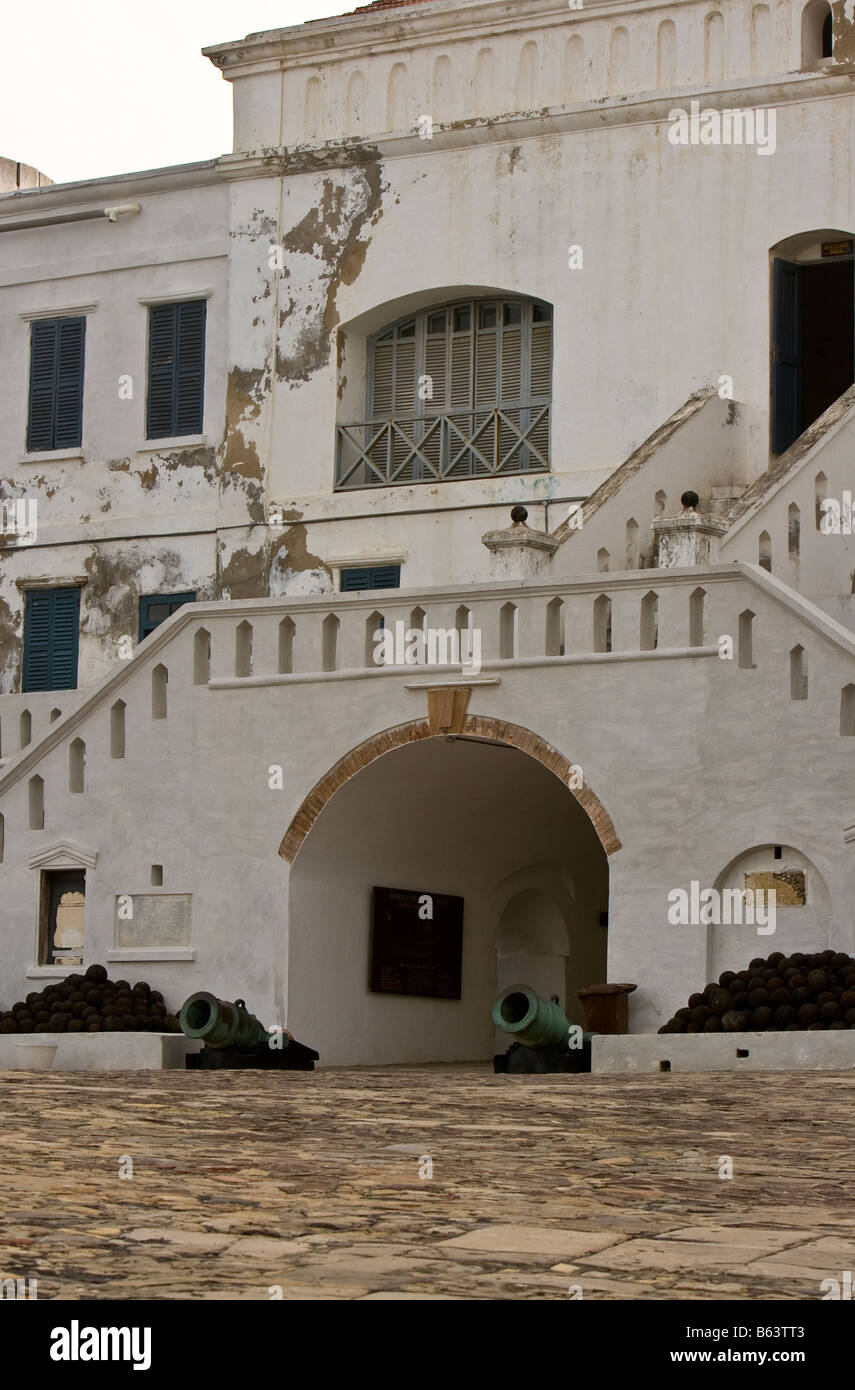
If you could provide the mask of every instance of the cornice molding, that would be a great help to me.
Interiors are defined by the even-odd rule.
[[[95,868],[98,856],[97,852],[88,850],[71,841],[62,840],[42,849],[28,860],[30,869],[57,867],[61,868],[72,867]]]

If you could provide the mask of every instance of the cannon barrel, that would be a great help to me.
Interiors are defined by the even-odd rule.
[[[495,1002],[492,1012],[493,1021],[498,1028],[512,1035],[517,1042],[528,1048],[566,1047],[571,1025],[560,1006],[543,998],[527,985],[514,985],[502,991]]]
[[[184,1003],[179,1014],[179,1023],[182,1031],[188,1038],[201,1039],[208,1048],[219,1049],[230,1047],[249,1048],[262,1043],[269,1044],[270,1034],[260,1020],[248,1012],[243,1000],[229,1001],[221,1000],[207,991],[200,991],[190,996]],[[282,1041],[287,1045],[289,1038],[286,1033]]]

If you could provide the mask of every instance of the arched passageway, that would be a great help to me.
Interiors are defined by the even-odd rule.
[[[462,735],[403,742],[351,774],[320,807],[293,853],[289,905],[288,1025],[299,1036],[311,1037],[327,1064],[486,1060],[494,1052],[491,1004],[508,968],[535,974],[534,986],[558,994],[571,1016],[580,1015],[575,990],[606,976],[607,858],[590,818],[566,784],[534,758],[512,746]],[[403,971],[420,958],[427,928],[418,921],[418,897],[463,899],[460,998],[371,989],[372,903],[378,887],[412,893],[412,912],[398,921],[394,943]]]

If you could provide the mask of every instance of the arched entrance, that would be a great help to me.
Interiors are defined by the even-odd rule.
[[[314,789],[288,829],[281,852],[291,860],[287,1022],[296,1035],[310,1037],[327,1065],[486,1060],[494,1051],[491,1011],[499,977],[509,961],[539,976],[529,982],[561,997],[571,1016],[579,1011],[574,991],[591,980],[589,962],[603,963],[594,976],[605,978],[605,932],[602,922],[607,907],[608,873],[606,852],[580,797],[535,756],[505,742],[467,734],[431,738],[420,724],[377,736],[388,744],[355,750]],[[376,887],[463,900],[460,999],[379,991],[368,987],[372,944],[372,893]],[[610,821],[590,791],[611,849],[620,847]],[[560,756],[539,741],[545,756]]]
[[[844,231],[827,229],[805,232],[778,243],[771,251],[772,340],[771,347],[771,447],[774,454],[783,453],[855,380],[855,295],[853,291],[853,235]]]

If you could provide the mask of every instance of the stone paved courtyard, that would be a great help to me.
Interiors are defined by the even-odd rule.
[[[853,1109],[855,1076],[851,1073],[653,1075],[641,1077],[502,1077],[474,1068],[326,1070],[315,1073],[0,1073],[2,1128],[0,1274],[38,1279],[39,1299],[267,1299],[277,1284],[284,1299],[566,1299],[571,1285],[581,1287],[584,1299],[785,1300],[820,1297],[820,1281],[855,1268]],[[733,1179],[718,1177],[723,1155],[733,1159]],[[123,1155],[133,1160],[133,1177],[119,1177]]]

